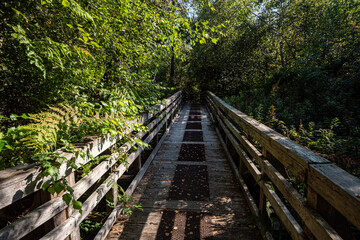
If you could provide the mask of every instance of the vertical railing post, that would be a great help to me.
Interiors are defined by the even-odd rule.
[[[311,186],[308,186],[307,189],[307,205],[313,209],[315,209],[315,211],[318,207],[318,196],[317,192],[314,191]],[[307,226],[304,226],[304,232],[308,239],[310,240],[314,240],[316,239],[315,237]]]
[[[133,164],[134,168],[134,169],[136,173],[140,171],[142,167],[141,156],[141,152],[139,155],[135,160]]]
[[[69,240],[79,240],[81,239],[80,232],[80,227],[78,226],[70,235],[70,236],[65,239]],[[70,187],[73,187],[75,184],[75,173],[73,172],[68,176],[66,178],[67,182]],[[72,205],[68,207],[64,212],[66,211],[66,217],[65,219],[61,219],[64,221],[71,216],[74,212],[74,211],[78,211],[73,208]],[[59,225],[61,224],[60,222]]]
[[[266,213],[266,197],[262,188],[263,187],[258,187],[260,188],[259,201],[259,209],[260,217],[264,219],[265,219]],[[262,149],[262,153],[265,158],[267,157],[268,153],[268,152],[264,147]],[[260,181],[264,181],[262,180],[263,178],[265,173],[263,167],[261,170],[261,174],[262,179]],[[260,184],[259,184],[260,186],[262,185]]]

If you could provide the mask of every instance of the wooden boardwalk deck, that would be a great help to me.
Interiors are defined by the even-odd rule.
[[[136,210],[132,216],[121,215],[106,239],[124,239],[128,240],[147,239],[161,240],[166,239],[252,239],[260,239],[258,231],[255,226],[245,199],[242,195],[229,166],[215,131],[212,127],[206,109],[202,106],[186,104],[162,146],[133,195],[134,200],[139,201],[144,211]]]

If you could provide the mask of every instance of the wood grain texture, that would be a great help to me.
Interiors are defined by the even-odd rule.
[[[355,226],[360,230],[360,200],[359,196],[360,192],[360,179],[353,176],[348,173],[334,164],[328,164],[324,165],[311,165],[310,169],[308,185],[313,189],[320,195],[336,209]]]
[[[230,168],[227,162],[214,130],[211,126],[206,112],[203,107],[201,113],[202,130],[204,138],[202,142],[191,142],[191,144],[203,144],[205,148],[206,162],[177,161],[181,146],[184,142],[182,140],[189,113],[189,106],[186,106],[182,112],[180,117],[170,132],[146,173],[133,194],[133,198],[140,201],[143,207],[143,212],[138,211],[132,216],[121,215],[106,239],[124,239],[128,240],[139,239],[161,239],[160,236],[171,236],[175,239],[186,237],[196,239],[206,238],[213,239],[233,239],[234,235],[244,239],[258,239],[256,229],[250,229],[245,219],[251,213],[245,199],[239,191],[238,187],[233,181]],[[209,177],[209,187],[210,197],[208,201],[167,200],[176,168],[178,164],[207,166]],[[167,226],[176,228],[171,231],[166,232]],[[190,218],[195,218],[193,223],[188,222]],[[168,219],[167,213],[174,217]]]
[[[1,171],[5,175],[0,175],[0,184],[3,188],[0,191],[0,207],[4,207],[41,188],[43,181],[37,182],[35,187],[32,183],[40,179],[40,168],[34,165],[17,166],[13,168]],[[51,218],[64,210],[67,206],[60,196],[45,203],[6,227],[0,230],[0,239],[19,239],[35,229]],[[120,154],[116,153],[111,155],[108,159],[97,166],[86,176],[80,180],[73,186],[75,199],[79,198],[86,191],[103,175],[115,164]],[[153,130],[145,140],[148,144],[166,122],[170,116],[181,103],[182,95],[180,91],[165,101],[163,105],[158,105],[152,108],[163,110],[163,113],[148,124],[148,130]],[[94,138],[94,140],[82,147],[88,154],[90,153],[95,157],[113,145],[117,139],[113,139],[108,136],[98,138]],[[64,226],[74,226],[78,230],[78,224],[68,223],[73,221],[73,216],[60,227],[64,230]],[[62,176],[68,175],[72,172],[62,166],[60,172]],[[152,118],[147,112],[139,121],[143,123]],[[124,154],[131,148],[130,143],[125,143],[122,147]],[[143,132],[138,132],[137,137],[141,138],[146,134]],[[68,159],[74,155],[69,153],[64,153]],[[132,162],[134,153],[129,156],[128,160]],[[84,164],[89,158],[79,160]],[[20,182],[16,184],[12,184],[14,179]],[[16,192],[14,198],[9,192]],[[69,212],[69,215],[79,213],[77,212]],[[11,178],[6,180],[5,176]],[[139,148],[140,153],[143,150]],[[30,187],[27,185],[30,181]],[[21,192],[21,194],[16,193]]]
[[[304,181],[307,180],[308,164],[313,163],[329,163],[329,161],[317,155],[309,150],[283,136],[272,129],[262,124],[236,109],[226,103],[212,93],[208,92],[209,96],[217,107],[226,113],[227,117],[234,121],[241,127],[244,132],[252,137],[264,147],[285,166],[289,169],[300,179]]]
[[[307,184],[313,189],[313,192],[320,195],[360,230],[360,215],[360,200],[359,196],[360,188],[360,180],[341,169],[328,161],[286,138],[277,133],[273,130],[254,120],[225,103],[213,94],[209,92],[207,99],[211,112],[216,122],[224,132],[227,138],[241,158],[241,162],[245,163],[246,167],[256,180],[258,177],[254,171],[254,167],[250,158],[253,158],[266,175],[283,195],[289,203],[302,219],[306,228],[318,239],[341,239],[338,233],[324,219],[320,214],[310,207],[307,202],[292,186],[284,177],[266,158],[263,154],[259,152],[247,138],[246,135],[261,144],[265,151],[268,151],[285,165],[298,179]],[[287,229],[293,233],[298,232],[303,238],[303,232],[296,229],[292,229],[288,219],[283,216],[283,225],[288,225]],[[278,213],[282,209],[278,203]],[[267,197],[272,196],[267,190]],[[308,196],[309,202],[312,196]],[[240,128],[235,126],[234,121]],[[273,203],[276,203],[273,198]]]

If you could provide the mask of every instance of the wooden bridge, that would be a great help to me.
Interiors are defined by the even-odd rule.
[[[91,227],[86,222],[90,220],[102,222],[96,230],[83,235],[84,239],[289,239],[359,239],[360,219],[360,180],[321,157],[290,140],[228,105],[209,91],[202,104],[184,103],[181,91],[164,101],[163,105],[156,105],[150,111],[139,116],[138,122],[147,126],[148,132],[140,132],[136,135],[151,145],[150,149],[133,148],[129,143],[125,143],[116,151],[110,152],[121,138],[114,139],[109,136],[95,137],[89,142],[78,147],[88,154],[86,158],[80,158],[71,153],[61,153],[68,159],[75,157],[76,165],[84,164],[90,161],[90,154],[94,157],[111,153],[109,157],[93,168],[89,174],[81,178],[65,164],[61,166],[59,175],[65,177],[74,189],[75,198],[83,202],[82,213],[67,206],[60,196],[53,196],[41,190],[42,184],[49,180],[41,178],[41,169],[37,164],[15,167],[0,172],[0,212],[1,222],[0,239],[80,239],[80,232]],[[132,205],[118,196],[119,186],[143,207],[131,215],[123,212]],[[116,160],[121,156],[126,156],[126,161],[118,164]]]

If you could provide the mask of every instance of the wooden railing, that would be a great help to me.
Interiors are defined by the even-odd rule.
[[[163,104],[153,106],[149,112],[140,115],[138,122],[147,126],[148,132],[137,133],[137,137],[141,138],[146,143],[154,142],[152,151],[143,165],[140,156],[143,150],[140,148],[130,153],[131,145],[126,142],[121,148],[121,156],[129,152],[126,162],[116,166],[116,159],[120,156],[119,152],[112,154],[98,165],[88,174],[75,182],[75,173],[64,163],[60,168],[60,175],[65,177],[74,190],[75,200],[86,195],[90,195],[83,202],[82,213],[67,206],[60,195],[55,197],[41,190],[42,183],[49,180],[41,178],[41,169],[37,164],[19,166],[1,171],[0,172],[0,217],[4,217],[4,211],[10,212],[15,208],[19,206],[19,202],[24,201],[22,205],[26,205],[26,197],[31,199],[32,210],[0,230],[0,240],[11,240],[24,238],[29,239],[80,239],[79,228],[80,224],[99,203],[106,196],[114,205],[102,227],[94,239],[104,239],[110,230],[116,219],[121,212],[123,205],[117,205],[117,188],[116,183],[131,165],[135,170],[135,176],[125,193],[131,195],[141,179],[164,140],[169,128],[182,105],[183,95],[181,90],[165,100]],[[90,161],[90,156],[97,157],[112,148],[121,138],[114,139],[109,136],[95,137],[91,142],[80,147],[86,154],[85,158],[78,157],[75,161],[78,166],[85,164]],[[72,153],[65,152],[61,155],[69,159],[76,156]],[[162,134],[161,139],[157,139]],[[106,179],[101,183],[101,179]]]
[[[210,114],[215,122],[235,174],[246,197],[253,214],[264,221],[258,221],[258,225],[262,231],[264,238],[272,239],[270,232],[265,228],[264,219],[269,222],[269,212],[274,212],[292,239],[355,239],[360,230],[360,180],[332,163],[287,138],[232,107],[209,91],[206,96],[206,101]]]

